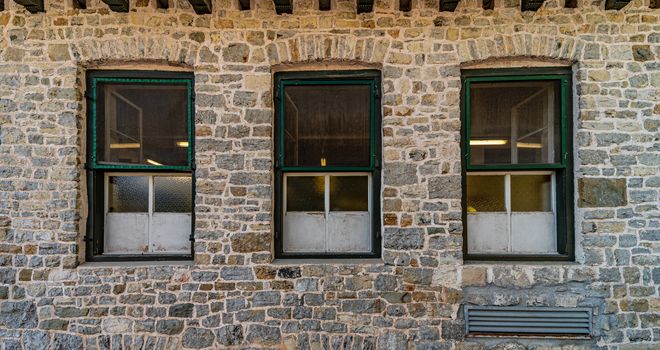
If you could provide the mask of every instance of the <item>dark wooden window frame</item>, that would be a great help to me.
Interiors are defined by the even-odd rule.
[[[549,68],[482,69],[462,70],[461,79],[461,110],[462,126],[461,130],[462,198],[462,218],[464,226],[463,235],[463,254],[465,260],[482,261],[574,261],[574,190],[573,161],[572,72],[570,68],[553,67]],[[540,80],[552,80],[560,82],[561,90],[561,162],[556,164],[476,165],[469,165],[469,96],[470,82],[527,81],[538,81]],[[481,172],[500,171],[551,170],[556,174],[556,199],[557,254],[468,254],[467,196],[467,173],[472,170]]]
[[[346,71],[317,71],[295,72],[278,72],[274,74],[274,104],[275,114],[274,147],[275,199],[274,209],[275,235],[275,258],[347,258],[379,258],[381,254],[381,217],[380,213],[381,199],[381,159],[382,155],[381,98],[381,72],[377,70],[350,70]],[[324,84],[324,83],[349,85],[358,83],[371,85],[371,92],[370,135],[371,139],[370,148],[371,163],[369,167],[284,167],[283,132],[284,112],[281,100],[282,93],[287,85]],[[289,172],[294,173],[302,173],[307,172],[314,173],[369,172],[372,177],[372,214],[371,223],[372,247],[369,253],[283,253],[283,209],[281,204],[283,200],[283,183],[284,175]]]
[[[91,262],[112,261],[152,261],[175,260],[192,260],[194,255],[194,228],[195,224],[194,205],[195,190],[194,130],[194,74],[187,72],[148,71],[122,70],[91,70],[86,72],[86,89],[87,123],[86,162],[85,167],[87,179],[88,205],[88,215],[86,227],[86,260]],[[188,114],[187,118],[188,136],[188,164],[183,166],[125,165],[108,165],[98,164],[96,160],[96,86],[97,82],[115,82],[143,84],[148,83],[186,83],[188,87]],[[175,173],[191,175],[192,183],[192,191],[191,232],[190,237],[191,245],[190,254],[121,254],[103,255],[104,229],[104,174],[117,172],[128,173],[170,174]]]

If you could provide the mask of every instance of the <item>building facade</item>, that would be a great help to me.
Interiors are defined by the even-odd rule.
[[[410,11],[401,11],[402,1],[378,0],[363,14],[355,1],[293,1],[292,14],[271,2],[130,0],[124,13],[121,1],[45,1],[43,11],[28,12],[30,1],[5,1],[0,16],[0,343],[3,349],[177,349],[181,348],[388,349],[651,349],[660,348],[660,207],[660,13],[655,2],[634,0],[618,10],[610,2],[546,0],[537,11],[521,11],[520,1],[496,1],[486,10],[482,1],[463,0],[454,8],[443,1],[412,1]]]

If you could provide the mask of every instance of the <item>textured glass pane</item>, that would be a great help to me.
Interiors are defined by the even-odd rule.
[[[301,85],[299,86],[286,86],[284,93],[284,145],[285,151],[284,162],[286,166],[370,166],[370,110],[371,94],[369,85]]]
[[[103,83],[98,85],[96,110],[97,114],[97,159],[100,164],[177,165],[182,166],[188,165],[188,133],[187,129],[188,109],[188,93],[186,84],[155,84]]]
[[[368,176],[330,176],[330,211],[368,211]]]
[[[154,212],[167,212],[190,213],[192,210],[192,184],[190,176],[156,176],[154,179]]]
[[[488,82],[472,83],[470,87],[470,160],[472,165],[493,164],[523,164],[560,163],[560,139],[561,93],[559,81],[535,81],[517,82],[505,81],[503,82]]]
[[[108,201],[108,212],[148,212],[149,178],[145,176],[109,176]]]
[[[511,205],[512,211],[519,212],[552,211],[551,202],[551,193],[552,189],[551,182],[551,175],[511,175]]]
[[[324,200],[325,184],[323,176],[288,176],[286,179],[287,183],[286,196],[286,210],[290,212],[294,211],[307,212],[324,212]]]
[[[506,212],[505,199],[505,186],[504,188],[505,179],[505,175],[468,175],[467,180],[467,212]]]

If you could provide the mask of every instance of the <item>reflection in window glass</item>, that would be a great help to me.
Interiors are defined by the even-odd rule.
[[[327,166],[370,166],[370,111],[371,93],[369,85],[301,85],[299,86],[286,86],[284,93],[284,162],[286,166],[310,166],[314,167]]]
[[[154,179],[154,212],[167,212],[190,213],[192,210],[192,184],[190,176],[156,176]]]
[[[505,175],[468,175],[467,180],[467,212],[506,212],[505,197]]]
[[[472,165],[499,164],[525,164],[560,163],[560,81],[537,81],[517,82],[502,82],[475,82],[470,85],[470,161]]]
[[[368,176],[330,176],[330,211],[368,211]]]
[[[108,180],[108,212],[148,212],[149,178],[145,176],[110,176]]]
[[[515,212],[539,212],[543,211],[547,212],[552,211],[551,202],[551,175],[511,175],[511,209]]]
[[[289,212],[295,211],[306,212],[325,212],[324,207],[325,182],[323,176],[286,176],[286,210]]]
[[[186,84],[100,83],[98,87],[96,108],[97,114],[97,158],[99,164],[155,165],[188,166],[188,93]]]

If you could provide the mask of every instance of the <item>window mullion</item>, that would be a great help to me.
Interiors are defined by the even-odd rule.
[[[154,199],[154,176],[150,174],[148,184],[149,182],[149,192],[148,199],[149,197],[148,206],[148,226],[147,245],[148,243],[147,251],[151,252],[152,246],[152,225],[153,221]]]
[[[330,200],[330,175],[324,175],[324,186],[325,190],[324,193],[325,225],[324,224],[325,232],[325,237],[324,248],[325,252],[329,252],[328,245],[329,234],[328,231],[329,214]]]
[[[554,215],[554,221],[555,243],[555,249],[559,251],[559,235],[560,231],[559,226],[559,213],[557,203],[557,187],[556,183],[557,179],[557,172],[552,172],[551,176],[550,191],[551,201],[550,206],[551,204],[551,209]]]
[[[103,194],[102,198],[103,202],[103,218],[102,216],[104,232],[101,238],[105,250],[106,234],[107,234],[105,231],[107,227],[107,220],[109,209],[108,201],[109,199],[109,177],[107,173],[103,173]]]
[[[511,173],[507,173],[505,176],[505,180],[504,184],[505,188],[505,205],[507,213],[508,225],[507,229],[508,233],[507,238],[508,236],[508,242],[507,246],[509,252],[512,252],[512,242],[511,238],[512,232],[512,222],[511,199]]]

